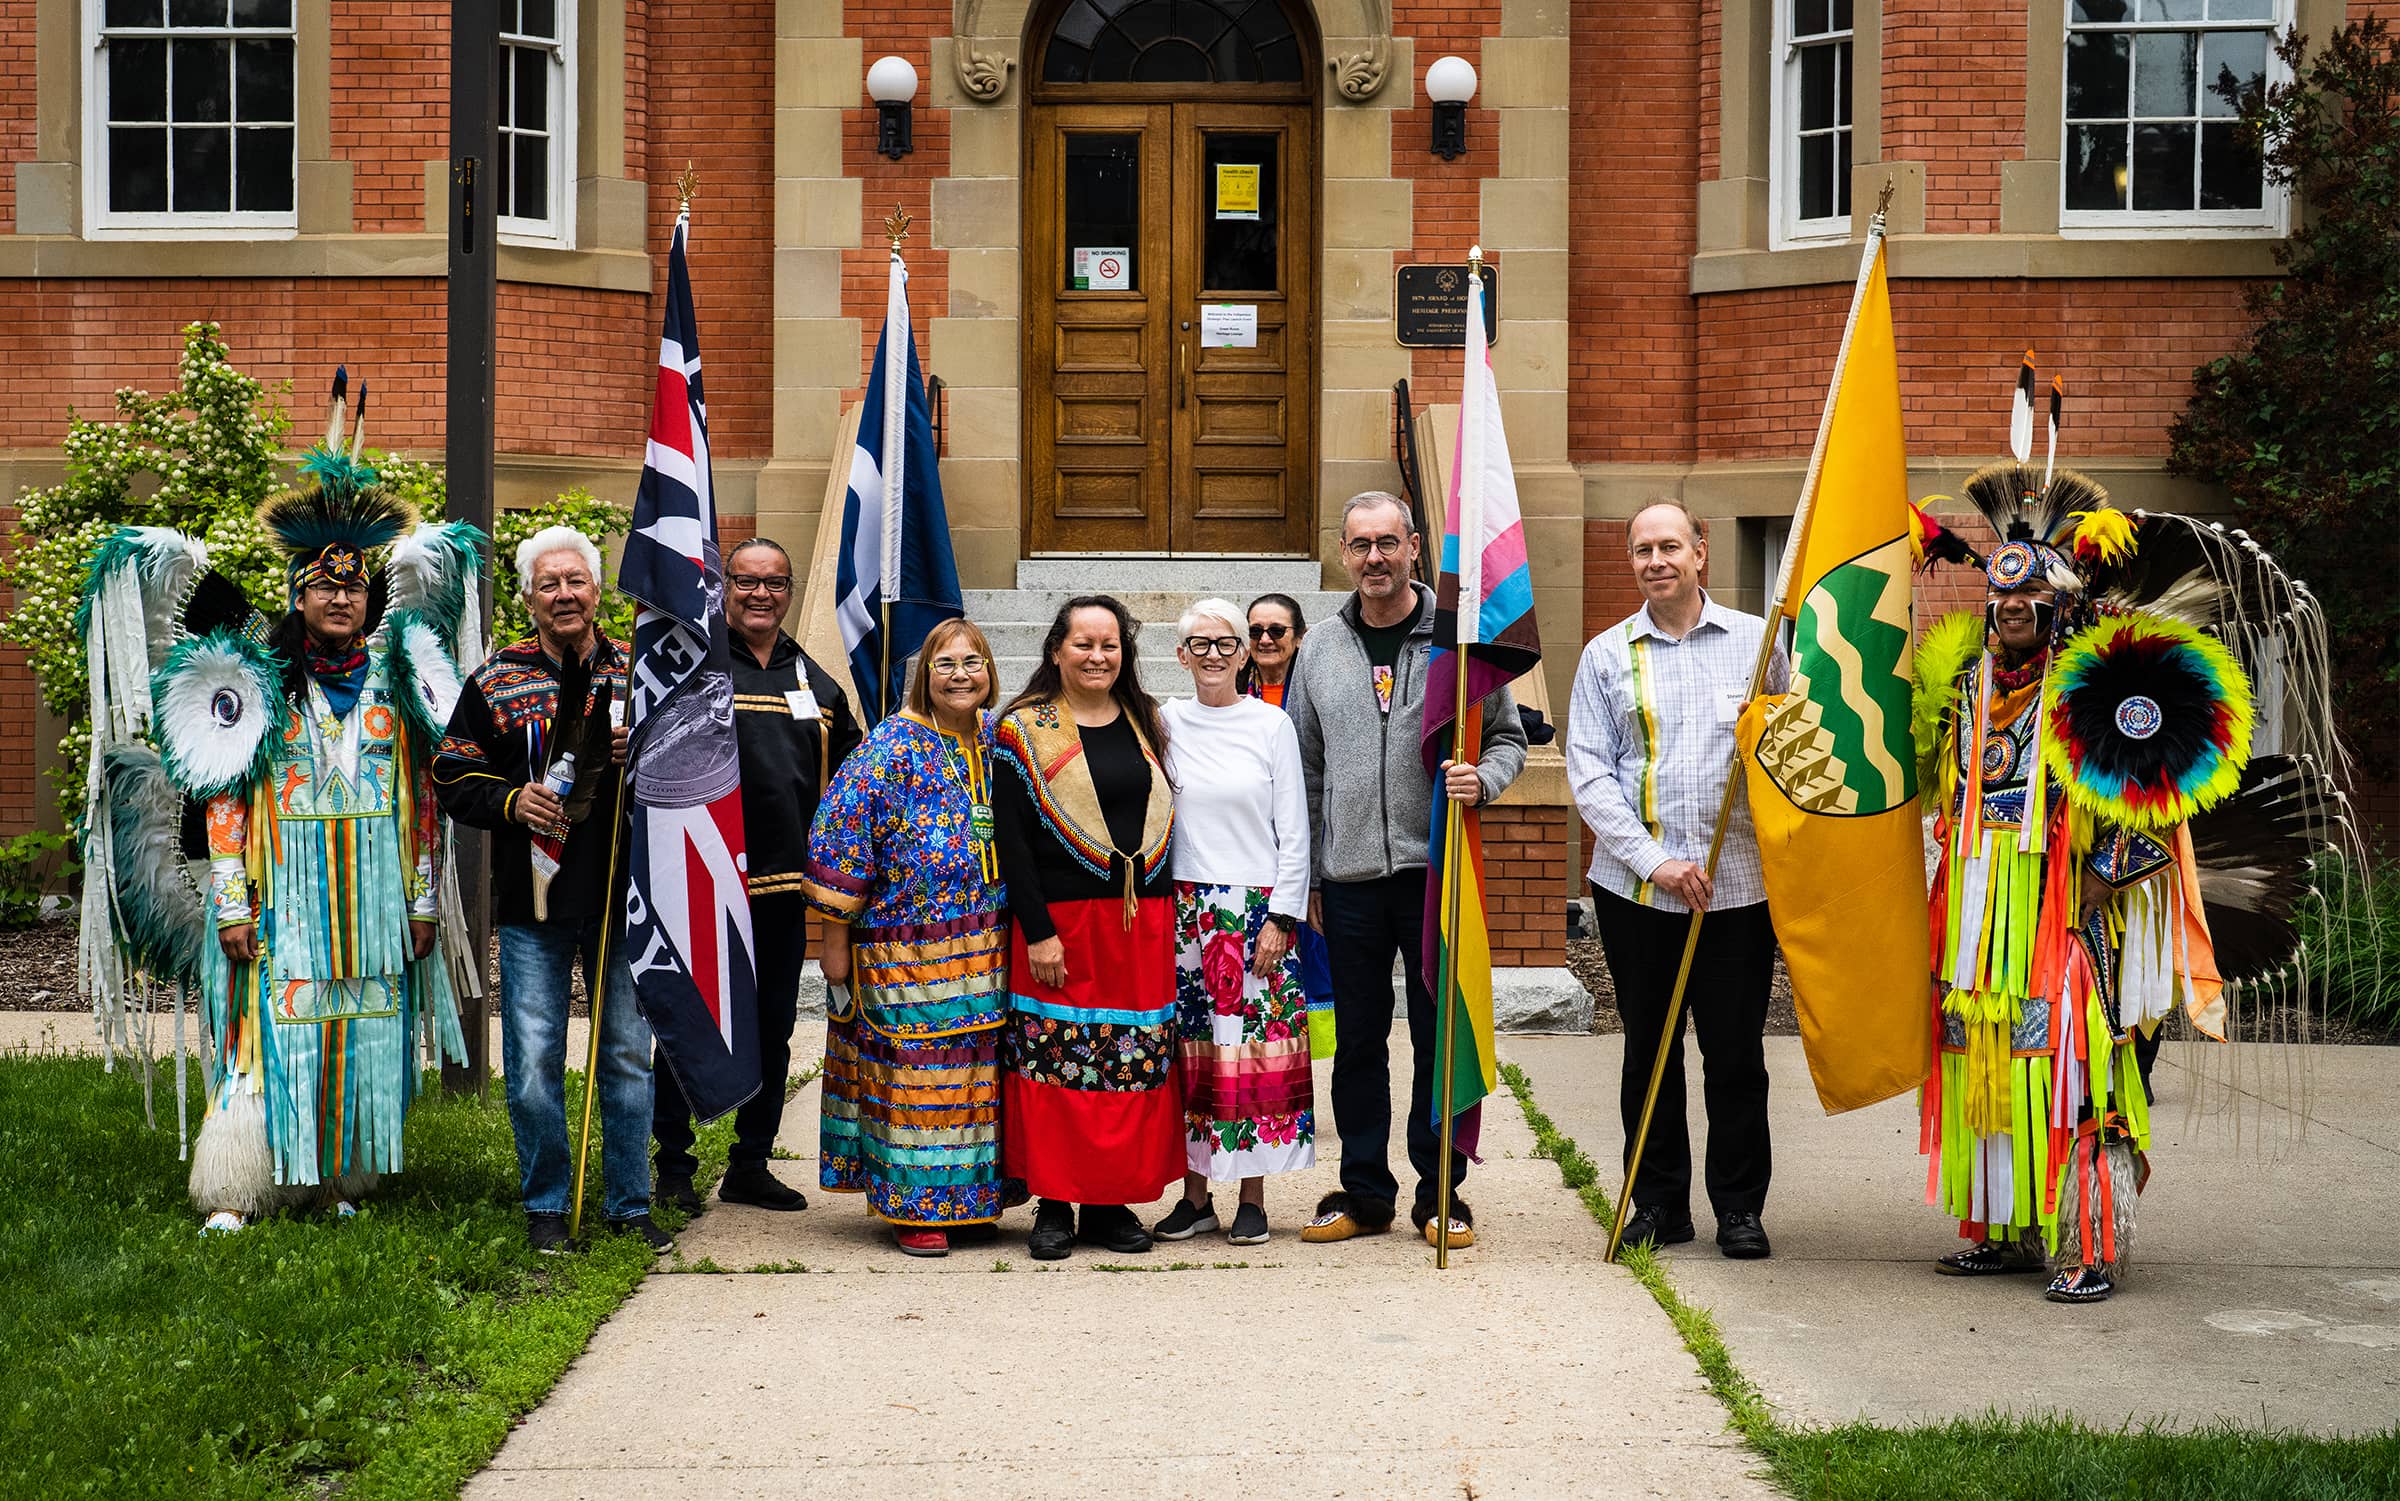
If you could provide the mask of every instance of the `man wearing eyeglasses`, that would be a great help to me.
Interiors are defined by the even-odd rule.
[[[773,1176],[768,1164],[781,1119],[801,972],[806,957],[807,911],[800,890],[811,826],[832,772],[862,740],[861,730],[839,685],[781,629],[796,590],[789,554],[773,540],[752,537],[736,544],[725,557],[727,614],[753,932],[756,936],[757,1018],[762,1075],[769,1082],[735,1112],[736,1133],[718,1198],[780,1212],[804,1209],[805,1195]],[[654,1071],[655,1197],[693,1212],[701,1206],[695,1187],[694,1129],[688,1105],[670,1069]],[[847,949],[831,943],[821,959],[829,981],[847,980]]]
[[[1290,673],[1285,701],[1300,741],[1313,838],[1312,922],[1324,933],[1330,958],[1337,1040],[1331,1094],[1342,1151],[1341,1190],[1326,1196],[1301,1239],[1325,1243],[1388,1230],[1396,1214],[1398,1184],[1389,1166],[1391,975],[1396,956],[1403,968],[1413,1063],[1405,1139],[1417,1182],[1411,1222],[1431,1236],[1440,1144],[1430,1108],[1437,1027],[1422,962],[1427,850],[1435,781],[1425,772],[1419,749],[1426,675],[1432,644],[1435,593],[1412,576],[1421,543],[1405,501],[1384,491],[1353,496],[1345,506],[1341,558],[1355,589],[1333,620],[1312,630]],[[1523,768],[1526,741],[1513,699],[1504,687],[1485,699],[1483,740],[1475,763],[1446,763],[1440,780],[1447,796],[1473,806],[1500,795]],[[1472,1243],[1472,1210],[1453,1195],[1449,1244]],[[1453,1183],[1464,1181],[1467,1158],[1453,1150]]]

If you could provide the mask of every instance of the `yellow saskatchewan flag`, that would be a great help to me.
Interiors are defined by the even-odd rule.
[[[1911,527],[1894,336],[1882,237],[1872,236],[1819,441],[1822,460],[1795,527],[1781,614],[1794,622],[1790,692],[1753,702],[1740,722],[1747,788],[1776,933],[1792,979],[1801,1032],[1816,1089],[1828,1114],[1864,1107],[1916,1087],[1928,1072],[1931,1008],[1925,870],[1910,719]]]

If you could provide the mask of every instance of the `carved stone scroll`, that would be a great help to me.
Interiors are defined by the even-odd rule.
[[[1361,8],[1373,34],[1364,50],[1335,53],[1327,59],[1335,87],[1343,98],[1356,102],[1363,102],[1375,96],[1384,85],[1389,71],[1392,46],[1391,29],[1391,0],[1361,0]],[[979,3],[979,0],[962,0],[962,3]]]
[[[978,51],[970,41],[977,33],[984,0],[953,0],[953,62],[957,82],[962,92],[970,98],[987,103],[998,99],[1005,89],[1009,72],[1015,61],[1004,54]]]

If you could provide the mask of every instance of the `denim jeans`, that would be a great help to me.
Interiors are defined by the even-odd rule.
[[[563,1089],[571,972],[580,952],[588,987],[596,962],[602,919],[595,917],[583,921],[501,926],[497,929],[503,1025],[503,1064],[509,1112],[520,1167],[521,1195],[527,1213],[568,1213],[573,1182],[573,1165]],[[635,1006],[630,972],[620,944],[612,941],[606,988],[602,1000],[597,1112],[602,1138],[603,1212],[611,1221],[644,1214],[649,1206],[648,1144],[651,1118],[650,1029]]]

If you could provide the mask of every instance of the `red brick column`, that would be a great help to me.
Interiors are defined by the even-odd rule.
[[[1565,882],[1575,821],[1571,808],[1553,805],[1501,804],[1486,810],[1481,819],[1485,860],[1487,921],[1493,967],[1559,967],[1565,964]]]

